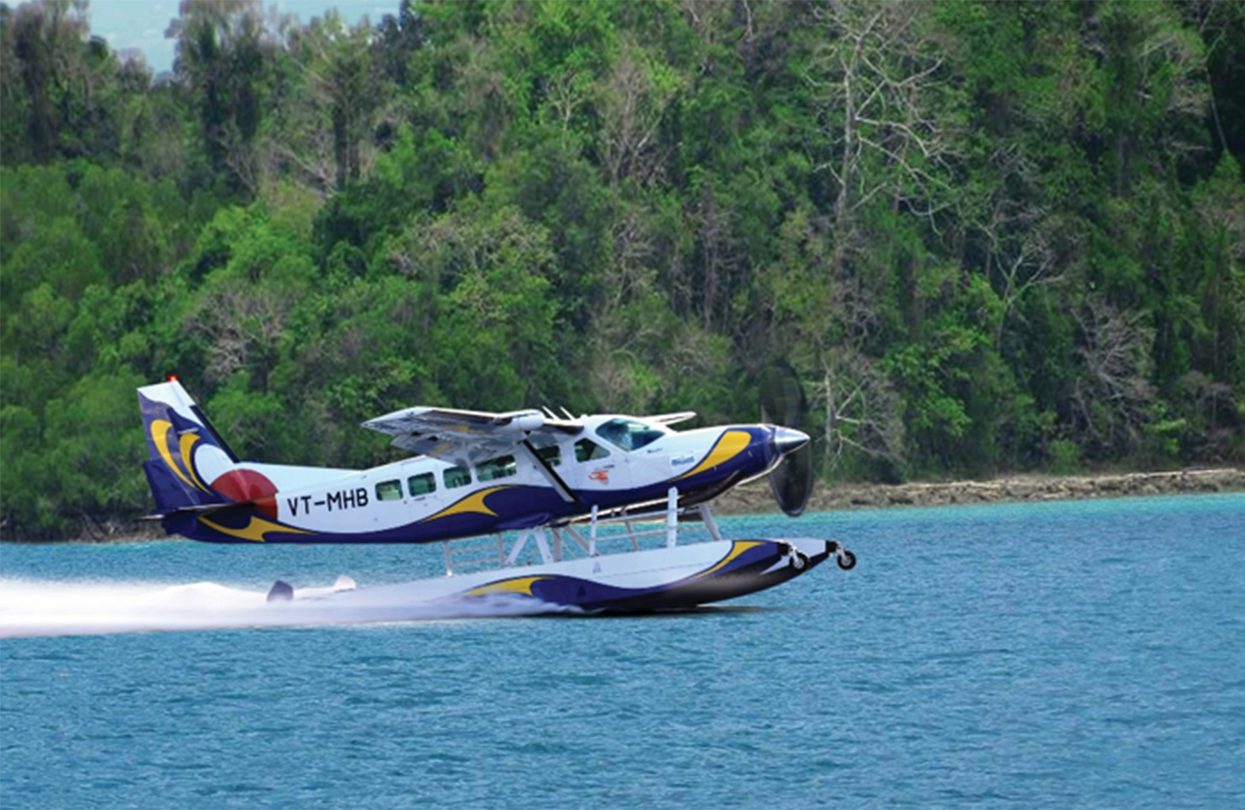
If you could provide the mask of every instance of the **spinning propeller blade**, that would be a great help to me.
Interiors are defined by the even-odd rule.
[[[789,365],[782,363],[771,366],[761,376],[762,421],[808,433],[809,409],[803,389],[795,372]],[[792,517],[799,516],[806,508],[813,486],[812,448],[805,444],[797,449],[786,454],[785,459],[768,477],[773,496],[783,512]]]

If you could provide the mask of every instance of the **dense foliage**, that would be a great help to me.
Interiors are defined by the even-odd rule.
[[[304,25],[244,0],[185,1],[168,31],[178,50],[173,74],[159,76],[90,34],[85,3],[49,0],[0,9],[0,438],[4,536],[36,537],[94,530],[148,508],[134,387],[175,371],[244,455],[292,463],[366,465],[394,457],[383,438],[357,428],[360,420],[412,403],[500,409],[544,405],[639,413],[696,408],[706,421],[756,419],[763,368],[786,362],[802,377],[810,398],[822,476],[891,479],[1011,470],[1213,462],[1245,458],[1245,67],[1245,4],[1208,2],[900,3],[769,0],[461,0],[403,4],[376,24],[349,25],[333,11]]]

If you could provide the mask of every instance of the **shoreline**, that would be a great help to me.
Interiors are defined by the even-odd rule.
[[[1245,492],[1245,468],[1224,467],[1155,472],[1107,473],[1060,476],[1033,474],[1006,476],[985,480],[963,480],[940,482],[913,482],[898,484],[816,484],[807,508],[810,512],[860,509],[1071,500],[1237,492]],[[761,480],[737,488],[715,501],[716,511],[725,515],[778,512],[767,483]]]
[[[938,506],[1176,495],[1245,492],[1245,468],[1224,467],[1155,472],[1110,473],[1062,476],[1033,474],[1007,476],[986,480],[961,480],[941,482],[912,482],[900,484],[816,484],[806,511],[815,512],[863,509]],[[0,543],[88,543],[151,542],[179,539],[165,534],[156,522],[102,525],[100,532],[57,540],[19,540],[4,538]],[[778,513],[778,508],[764,479],[737,488],[715,500],[715,511],[722,515]]]

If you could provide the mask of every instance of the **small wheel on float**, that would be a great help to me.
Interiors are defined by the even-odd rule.
[[[857,560],[855,555],[849,550],[842,548],[836,556],[836,564],[844,571],[850,570],[855,567]]]

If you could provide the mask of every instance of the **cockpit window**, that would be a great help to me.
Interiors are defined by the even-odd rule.
[[[605,440],[627,451],[639,449],[659,439],[665,434],[662,430],[635,420],[616,418],[608,421],[597,428],[596,433]]]

